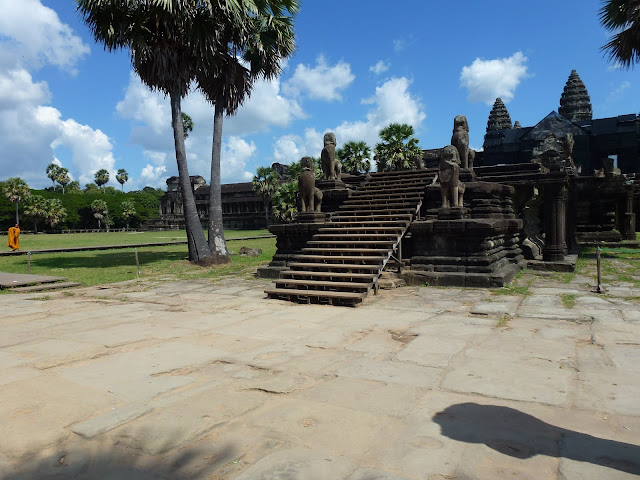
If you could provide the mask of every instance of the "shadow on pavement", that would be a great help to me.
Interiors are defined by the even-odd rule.
[[[115,444],[108,446],[102,446],[95,451],[73,448],[61,448],[59,453],[34,460],[27,458],[22,460],[16,469],[4,470],[0,464],[0,480],[61,480],[65,479],[88,480],[168,480],[209,478],[214,470],[226,473],[237,468],[232,462],[239,452],[236,446],[230,445],[217,446],[212,450],[186,449],[169,455],[151,456]]]
[[[433,420],[440,425],[443,435],[455,440],[471,443],[482,443],[503,454],[522,459],[530,458],[536,455],[544,455],[569,459],[581,462],[586,462],[634,474],[640,474],[640,446],[592,436],[587,434],[555,426],[544,422],[535,417],[512,408],[492,405],[483,405],[472,403],[463,403],[450,406],[434,415]]]

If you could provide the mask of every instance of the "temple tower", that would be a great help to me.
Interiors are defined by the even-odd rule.
[[[512,129],[512,126],[510,116],[502,100],[498,97],[495,102],[491,110],[488,121],[487,126],[487,132],[494,130]]]
[[[592,119],[592,106],[590,101],[590,97],[584,84],[575,70],[572,70],[560,99],[560,105],[558,113],[572,122],[584,121],[588,121]]]

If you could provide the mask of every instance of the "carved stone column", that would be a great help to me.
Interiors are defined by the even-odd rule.
[[[566,217],[567,195],[567,187],[563,184],[557,183],[544,186],[544,217],[545,245],[542,258],[546,261],[563,261],[568,252],[566,237],[566,230],[567,226]]]
[[[633,207],[634,202],[634,198],[633,185],[625,185],[625,197],[624,222],[623,226],[624,230],[623,237],[626,240],[636,240],[636,218]]]

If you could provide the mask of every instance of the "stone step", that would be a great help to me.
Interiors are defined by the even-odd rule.
[[[324,271],[361,270],[379,273],[381,269],[381,265],[359,264],[319,263],[297,262],[290,262],[289,266],[293,268],[305,268],[313,271],[317,269]]]
[[[353,221],[340,220],[338,221],[333,221],[328,223],[337,227],[344,227],[357,224],[362,225],[389,226],[399,226],[403,228],[408,227],[410,222],[407,220],[361,220],[353,222]]]
[[[361,302],[367,296],[367,292],[344,292],[305,290],[294,289],[274,288],[268,288],[263,291],[271,298],[280,298],[287,297],[286,299],[291,300],[292,297],[298,300],[304,299],[310,302],[312,299],[320,301],[325,300],[329,303],[334,303],[334,301],[339,301],[339,303],[344,303],[354,305]]]
[[[291,270],[285,270],[281,272],[281,277],[304,278],[314,279],[317,278],[337,278],[342,280],[351,279],[361,281],[374,282],[375,274],[344,272],[333,272],[313,271]]]
[[[429,175],[433,175],[438,172],[438,168],[423,168],[425,169],[406,170],[402,170],[382,172],[372,172],[368,174],[369,178],[374,179],[382,177],[390,178],[397,177],[415,175],[425,176]]]
[[[329,248],[335,248],[341,246],[352,246],[356,248],[367,245],[375,245],[375,249],[385,249],[392,248],[395,243],[395,239],[381,240],[337,240],[334,239],[330,240],[312,240],[306,243],[320,249],[323,245]]]
[[[386,256],[370,255],[325,255],[303,254],[297,254],[290,257],[299,261],[308,262],[323,261],[332,264],[350,262],[359,262],[373,264],[382,263]]]
[[[367,291],[373,287],[373,282],[364,283],[358,282],[350,282],[310,280],[310,279],[286,279],[279,279],[275,280],[275,284],[279,286],[278,288],[288,288],[287,285],[298,285],[311,289],[315,290],[336,288],[335,289],[350,291]]]
[[[352,196],[362,195],[360,194],[388,193],[389,189],[384,187],[373,185],[364,185],[354,192]],[[393,190],[394,192],[413,193],[420,193],[424,192],[424,184],[420,184],[415,186],[398,186]]]
[[[28,293],[29,292],[37,292],[54,290],[70,288],[74,287],[81,286],[81,284],[76,282],[57,282],[55,283],[48,283],[28,286],[11,288],[9,291],[14,292]]]
[[[344,202],[343,205],[351,205],[370,204],[374,202],[378,204],[399,203],[408,204],[416,204],[422,200],[422,197],[418,196],[406,196],[403,194],[398,194],[396,195],[390,195],[386,198],[378,195],[366,196],[362,196],[365,198],[356,197],[352,197]]]
[[[406,211],[414,210],[418,202],[400,202],[392,201],[388,202],[380,201],[370,202],[354,204],[344,204],[340,206],[339,213],[343,213],[345,211],[362,211],[360,210],[368,211],[372,210],[387,211],[408,210]]]
[[[386,253],[392,247],[386,248],[372,248],[350,247],[307,247],[302,249],[303,254],[325,254],[329,255],[335,253],[342,253],[362,255],[369,254],[373,254]]]
[[[410,222],[414,214],[413,208],[409,209],[404,209],[397,211],[399,212],[387,213],[390,211],[368,211],[364,210],[354,211],[338,211],[331,216],[331,222],[338,221],[358,221],[356,220],[370,221],[374,219],[370,217],[375,217],[381,220],[397,220],[402,219],[407,222]]]
[[[342,210],[335,213],[331,218],[332,221],[337,220],[345,220],[356,221],[360,219],[363,220],[373,220],[374,218],[383,219],[392,219],[403,218],[410,221],[414,214],[415,207],[410,208],[379,210],[366,210],[362,209],[354,210]]]
[[[319,233],[327,233],[339,234],[343,232],[347,233],[347,230],[351,232],[355,232],[376,231],[373,233],[382,232],[402,232],[405,227],[401,226],[394,227],[388,226],[389,227],[372,225],[355,226],[356,225],[354,222],[354,226],[333,227],[323,227],[318,230]]]

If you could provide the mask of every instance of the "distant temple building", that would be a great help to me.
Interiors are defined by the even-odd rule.
[[[498,98],[490,114],[482,152],[476,156],[476,165],[481,166],[505,165],[531,162],[539,146],[552,136],[557,137],[571,133],[575,142],[573,149],[573,156],[576,166],[583,175],[590,176],[595,171],[603,168],[603,159],[610,157],[617,158],[617,166],[622,173],[640,173],[640,117],[635,113],[614,117],[598,119],[592,119],[592,106],[587,89],[574,69],[570,75],[560,99],[560,104],[557,112],[553,111],[533,127],[511,128],[509,115],[502,101]]]
[[[222,203],[224,227],[232,229],[255,229],[266,228],[267,222],[265,215],[265,204],[263,198],[255,193],[251,182],[222,184]],[[174,176],[167,179],[167,191],[160,201],[160,214],[158,218],[146,221],[142,228],[149,229],[173,229],[184,228],[184,216],[181,189],[179,183],[179,177]],[[194,193],[198,215],[204,227],[208,219],[209,201],[209,186],[203,176],[191,176],[191,185]]]

